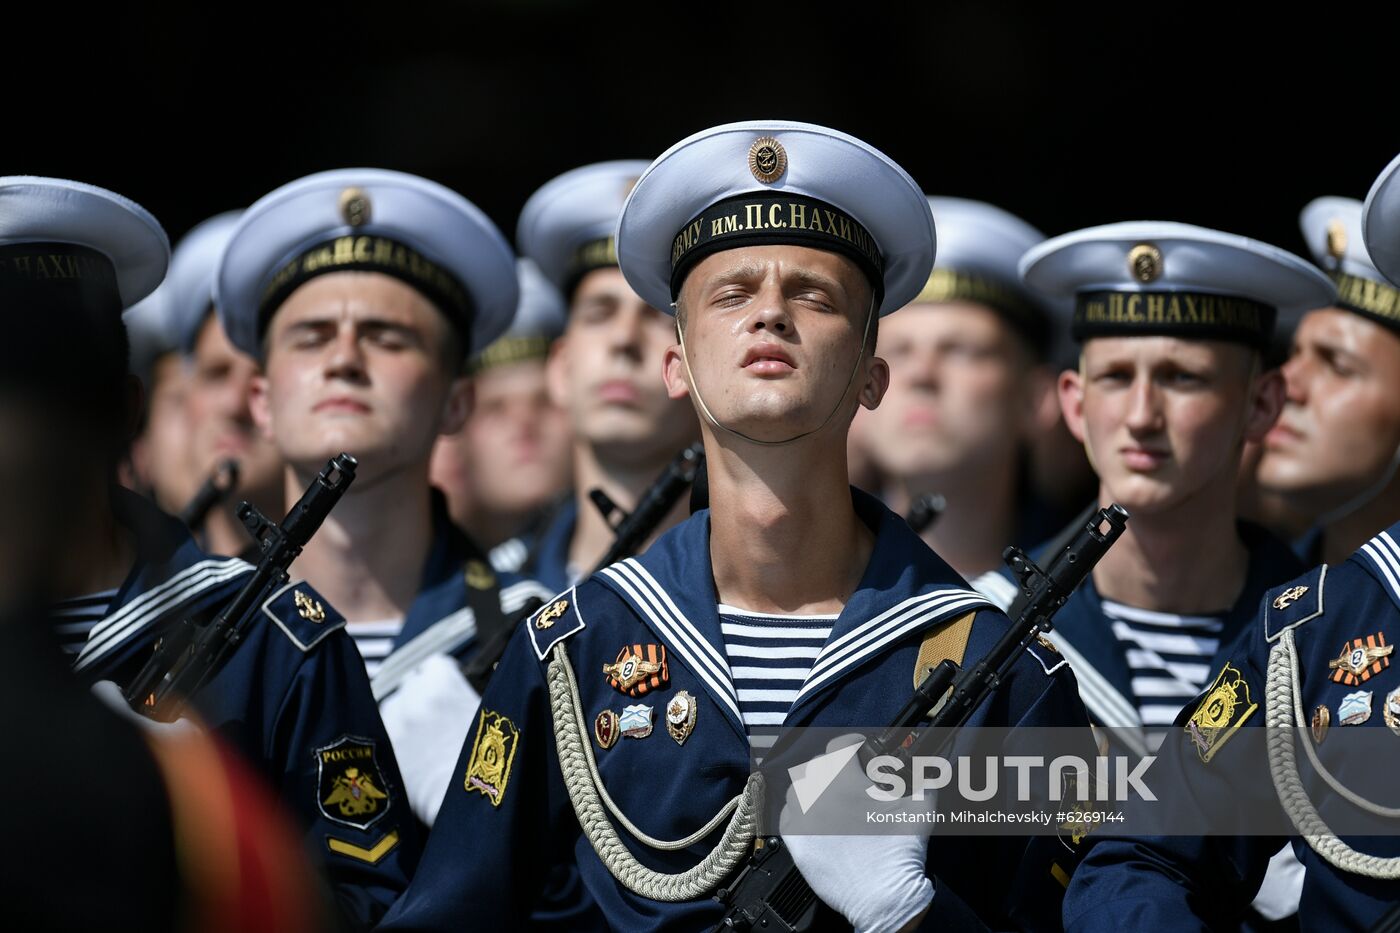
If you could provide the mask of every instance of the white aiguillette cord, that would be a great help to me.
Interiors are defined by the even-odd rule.
[[[1304,711],[1298,677],[1297,655],[1293,631],[1285,631],[1270,653],[1266,678],[1266,703],[1267,757],[1271,775],[1282,807],[1298,831],[1319,856],[1341,871],[1383,880],[1400,880],[1400,857],[1385,858],[1358,852],[1336,836],[1312,804],[1299,774],[1295,749],[1295,731],[1305,730]],[[1314,768],[1330,787],[1355,806],[1376,816],[1392,819],[1400,815],[1400,810],[1380,806],[1353,793],[1324,768],[1312,746],[1305,738],[1302,743]]]
[[[842,394],[821,424],[815,428],[795,435],[786,439],[774,441],[757,439],[720,423],[710,411],[692,373],[682,328],[677,327],[677,332],[690,390],[705,419],[717,429],[751,444],[772,447],[784,446],[818,433],[827,427],[845,402],[864,358],[871,325],[875,316],[875,296],[873,292],[863,331],[858,355]]]

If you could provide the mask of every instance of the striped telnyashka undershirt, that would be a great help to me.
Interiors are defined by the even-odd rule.
[[[1140,609],[1104,599],[1101,606],[1112,633],[1124,649],[1131,677],[1131,699],[1138,711],[1148,735],[1150,747],[1155,748],[1184,705],[1206,687],[1212,673],[1210,663],[1219,646],[1224,619],[1213,615],[1183,615]]]
[[[828,638],[837,615],[778,615],[755,612],[721,604],[718,608],[725,648],[743,722],[755,750],[771,745],[802,685]]]

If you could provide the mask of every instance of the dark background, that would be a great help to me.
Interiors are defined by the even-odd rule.
[[[1018,213],[1049,234],[1120,219],[1170,219],[1222,228],[1303,251],[1295,220],[1305,202],[1323,193],[1360,197],[1400,147],[1395,5],[1320,4],[1290,13],[1280,4],[1255,9],[1156,3],[1093,9],[1056,3],[844,4],[587,3],[570,0],[418,4],[380,0],[370,3],[85,8],[6,5],[0,102],[0,173],[69,176],[125,193],[155,212],[174,238],[211,213],[245,205],[280,184],[320,169],[357,165],[402,169],[430,177],[463,192],[512,235],[519,208],[534,189],[561,171],[595,160],[653,156],[693,131],[732,120],[768,117],[822,122],[868,140],[898,160],[929,193],[984,198]]]

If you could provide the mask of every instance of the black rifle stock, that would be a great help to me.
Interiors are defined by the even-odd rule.
[[[862,763],[883,755],[910,757],[918,753],[936,754],[951,738],[951,729],[965,724],[983,701],[999,686],[1023,651],[1052,626],[1053,617],[1123,531],[1129,514],[1116,504],[1091,515],[1065,547],[1053,555],[1044,571],[1018,548],[1009,546],[1002,556],[1018,578],[1025,605],[996,645],[972,666],[966,669],[947,658],[928,673],[893,722],[879,735],[866,740],[858,753]],[[726,907],[718,931],[762,930],[766,933],[802,933],[815,927],[821,903],[801,875],[780,836],[756,839],[754,854],[729,885],[715,896]],[[915,741],[910,749],[903,743],[946,695],[946,699],[933,716],[923,741]],[[937,747],[927,748],[929,735]]]
[[[160,639],[151,658],[124,692],[131,707],[155,720],[169,722],[178,717],[185,702],[216,674],[246,636],[264,602],[288,582],[288,569],[353,480],[358,461],[344,452],[329,461],[297,503],[289,511],[279,527],[246,502],[239,504],[238,516],[257,542],[261,555],[246,583],[213,620],[201,626],[185,621]]]
[[[613,525],[614,540],[606,553],[590,572],[595,573],[612,564],[636,554],[695,481],[696,475],[704,461],[703,445],[697,442],[677,455],[643,495],[635,508],[629,513],[624,512],[600,490],[593,490],[591,497],[606,519],[621,512],[622,518]],[[519,623],[534,613],[542,603],[532,599],[509,623],[486,640],[463,666],[463,673],[478,693],[484,692],[486,686]]]

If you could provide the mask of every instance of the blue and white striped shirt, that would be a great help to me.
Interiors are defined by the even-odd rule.
[[[827,640],[837,615],[779,615],[755,612],[721,604],[718,610],[725,647],[744,725],[755,748],[769,746]]]
[[[1210,663],[1219,646],[1224,620],[1218,616],[1184,615],[1141,609],[1104,599],[1101,606],[1113,634],[1123,647],[1130,672],[1132,699],[1150,736],[1170,726],[1183,706],[1206,686],[1211,674]]]

